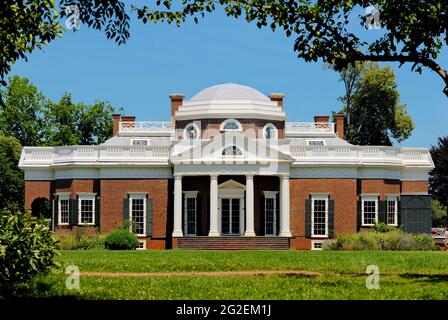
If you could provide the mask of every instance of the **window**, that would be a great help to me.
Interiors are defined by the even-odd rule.
[[[222,122],[220,127],[220,131],[242,131],[242,127],[240,122],[234,119],[228,119],[223,122]]]
[[[264,211],[265,219],[265,235],[276,235],[277,233],[277,220],[276,222],[277,205],[276,201],[277,197],[277,192],[271,191],[264,191],[264,195],[265,199],[264,207],[265,213]]]
[[[312,214],[311,220],[312,224],[312,236],[320,236],[324,237],[328,236],[328,196],[313,196],[312,199],[312,208],[311,206]]]
[[[372,196],[370,197],[363,197],[362,200],[362,225],[365,226],[371,226],[378,222],[378,197],[376,196]]]
[[[146,248],[146,240],[139,240],[141,239],[138,240],[139,246],[138,244],[137,250],[145,250]]]
[[[307,145],[310,146],[325,146],[326,144],[325,145],[325,140],[307,140]]]
[[[199,139],[199,133],[200,131],[198,126],[194,123],[191,123],[187,125],[184,130],[184,139],[190,140],[194,140]]]
[[[94,225],[95,221],[94,222],[95,216],[94,218],[95,206],[95,195],[79,195],[78,198],[79,220],[79,224],[82,225]]]
[[[397,226],[398,224],[398,204],[397,197],[393,196],[389,196],[391,197],[387,197],[387,224],[390,225]]]
[[[234,146],[228,146],[223,149],[222,154],[224,156],[242,156],[242,152],[238,147]]]
[[[131,139],[131,145],[134,146],[148,146],[149,144],[149,139]]]
[[[323,241],[312,241],[312,250],[323,250]]]
[[[184,231],[185,235],[196,235],[196,227],[197,205],[197,191],[193,191],[189,192],[184,192],[185,197],[184,198]]]
[[[269,123],[265,125],[263,129],[263,137],[267,140],[277,139],[277,132],[276,127],[271,123]]]
[[[69,223],[69,209],[70,195],[58,195],[58,203],[59,219],[58,224],[61,225],[68,225]]]
[[[139,235],[145,235],[146,228],[145,224],[146,200],[146,195],[130,195],[130,208],[129,213],[130,211],[131,230],[134,234]]]

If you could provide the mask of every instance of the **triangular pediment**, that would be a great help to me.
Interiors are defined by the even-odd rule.
[[[242,184],[232,179],[230,179],[220,184],[218,187],[220,190],[223,189],[245,189],[245,185]]]

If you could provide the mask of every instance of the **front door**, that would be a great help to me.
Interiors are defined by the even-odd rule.
[[[224,235],[241,235],[240,221],[241,199],[239,198],[221,198],[221,229],[222,227],[221,234]]]

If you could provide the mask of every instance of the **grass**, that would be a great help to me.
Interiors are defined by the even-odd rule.
[[[289,270],[318,271],[325,275],[312,277],[288,275],[242,276],[189,276],[109,277],[80,275],[80,290],[65,290],[65,276],[61,271],[38,279],[32,284],[33,290],[28,295],[35,297],[60,297],[80,299],[448,299],[448,252],[412,252],[360,251],[345,252],[323,251],[185,251],[178,250],[166,251],[120,251],[62,251],[59,259],[63,266],[73,263],[79,267],[81,272],[168,272],[262,270]],[[366,279],[365,268],[372,263],[380,268],[380,290],[368,290],[365,286]]]

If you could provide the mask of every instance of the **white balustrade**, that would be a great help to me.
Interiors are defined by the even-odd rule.
[[[170,134],[174,132],[173,123],[168,121],[148,121],[126,122],[123,121],[119,123],[119,131],[121,134],[126,132],[135,133],[155,133]]]
[[[334,123],[320,122],[286,122],[285,127],[286,135],[292,134],[300,134],[321,133],[327,133],[334,134]]]

